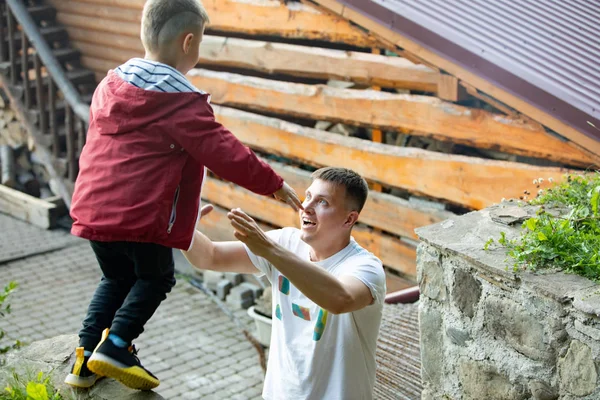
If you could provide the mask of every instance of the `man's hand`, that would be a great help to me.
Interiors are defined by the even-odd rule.
[[[293,188],[291,188],[285,181],[282,187],[273,194],[278,199],[283,201],[292,207],[296,211],[303,208],[302,203]]]
[[[235,228],[234,236],[240,241],[247,245],[250,250],[257,256],[265,257],[269,255],[275,246],[275,244],[256,223],[253,219],[240,209],[232,209],[228,214],[231,224]]]

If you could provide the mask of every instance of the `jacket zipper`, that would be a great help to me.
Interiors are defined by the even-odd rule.
[[[171,232],[176,219],[176,208],[178,200],[180,189],[180,187],[178,186],[175,193],[174,200],[172,207],[167,233],[170,234]]]

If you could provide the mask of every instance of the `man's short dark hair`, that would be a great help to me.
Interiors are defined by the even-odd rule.
[[[317,170],[311,175],[313,181],[317,179],[332,183],[341,186],[345,187],[347,205],[353,210],[355,210],[360,213],[366,201],[369,190],[367,182],[358,174],[350,169],[333,167],[326,167]]]

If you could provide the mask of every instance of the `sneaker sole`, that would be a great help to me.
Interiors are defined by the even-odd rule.
[[[160,381],[152,377],[142,368],[137,366],[127,367],[107,356],[98,353],[94,353],[87,362],[88,369],[93,372],[107,377],[112,378],[133,389],[140,390],[150,390],[159,386]]]
[[[77,375],[69,374],[66,378],[64,382],[68,385],[73,387],[82,388],[86,389],[92,387],[98,380],[103,377],[97,375],[95,376],[91,376],[87,378],[83,378]]]

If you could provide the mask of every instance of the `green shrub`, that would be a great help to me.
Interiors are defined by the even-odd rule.
[[[564,181],[546,190],[540,188],[545,180],[534,180],[540,190],[536,198],[529,201],[529,204],[540,206],[536,216],[525,221],[520,236],[513,240],[507,240],[503,236],[497,241],[508,249],[508,254],[514,261],[514,271],[524,268],[534,270],[545,268],[557,268],[566,272],[578,274],[596,281],[600,281],[600,173],[596,172],[582,175],[568,175]],[[491,244],[487,242],[486,248]]]
[[[15,282],[11,282],[6,285],[2,292],[0,292],[0,317],[4,317],[11,312],[11,308],[7,301],[9,296],[18,286]],[[3,354],[7,352],[12,349],[20,347],[21,343],[17,341],[12,345],[0,347],[0,354]],[[0,341],[5,337],[5,332],[0,326]]]
[[[53,386],[49,376],[45,376],[43,372],[39,372],[35,378],[31,380],[31,377],[24,379],[16,374],[13,374],[12,380],[0,395],[0,400],[66,400]]]

